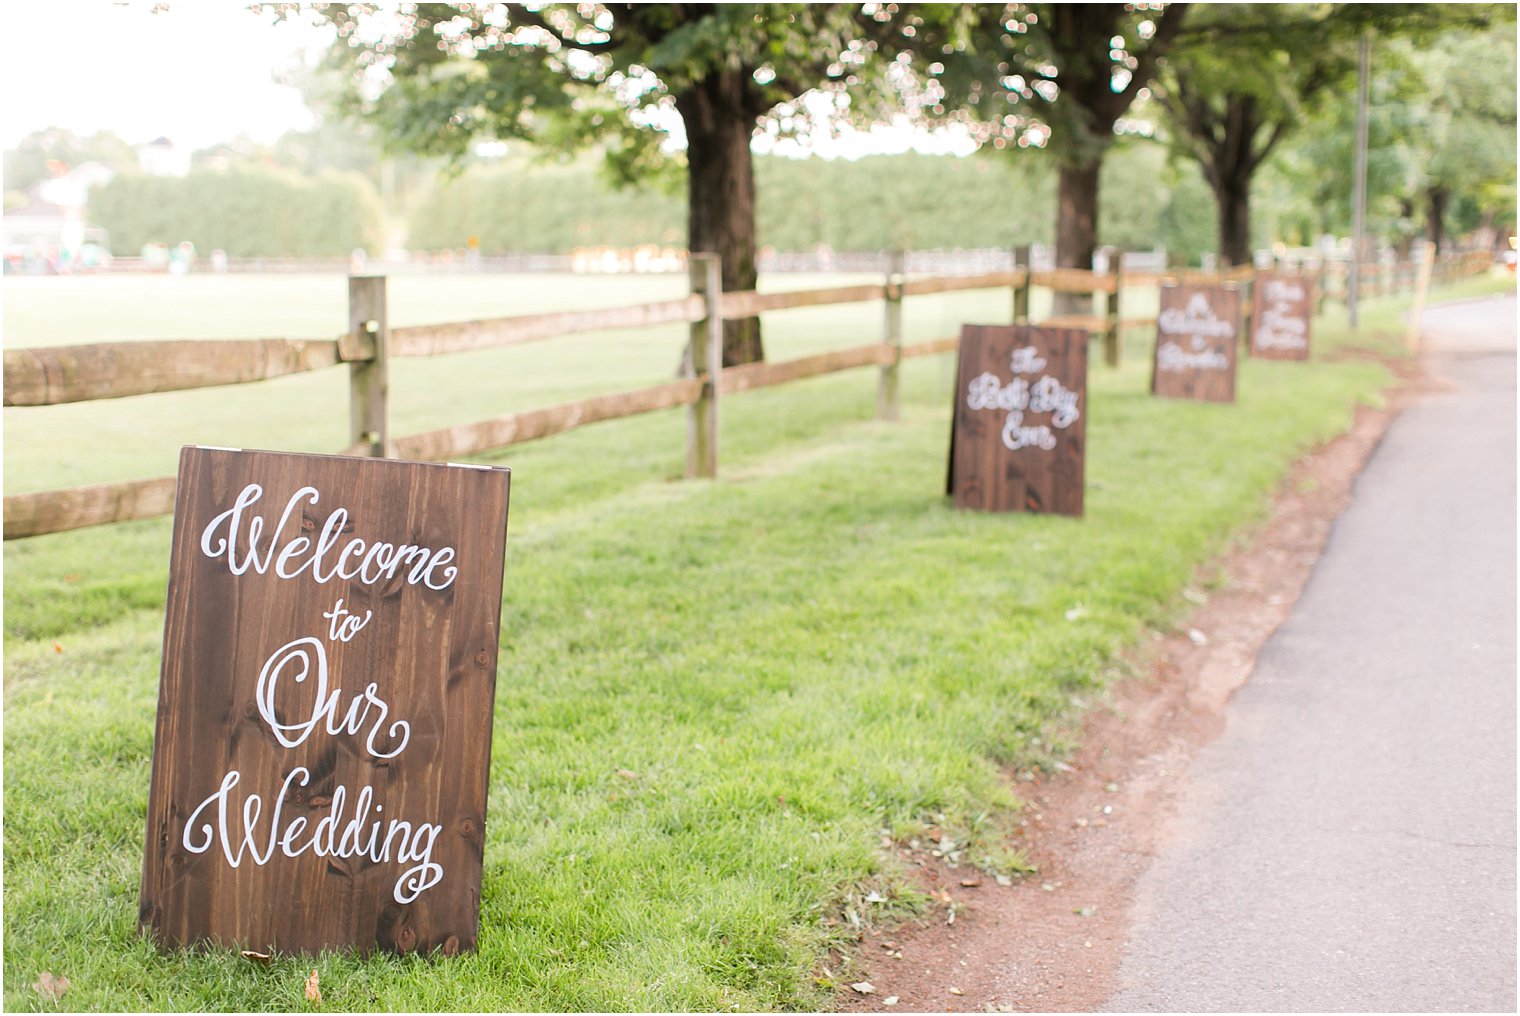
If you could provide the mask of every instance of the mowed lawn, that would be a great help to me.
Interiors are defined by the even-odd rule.
[[[1059,756],[1082,706],[1097,701],[1147,627],[1173,622],[1198,568],[1267,511],[1270,493],[1296,455],[1344,429],[1356,404],[1375,400],[1388,372],[1361,358],[1244,364],[1234,407],[1159,401],[1148,396],[1148,338],[1135,334],[1121,369],[1095,368],[1089,383],[1087,516],[1083,519],[955,513],[943,496],[953,357],[907,362],[900,423],[874,421],[874,371],[848,372],[725,399],[720,481],[682,482],[684,416],[677,410],[597,425],[486,457],[514,468],[478,953],[446,960],[328,955],[256,965],[225,949],[159,952],[135,931],[170,525],[155,519],[5,545],[4,989],[6,1009],[306,1010],[305,976],[318,969],[325,1010],[760,1010],[821,1007],[846,971],[821,961],[861,921],[885,920],[918,904],[881,842],[936,823],[967,844],[963,863],[1016,875],[1023,861],[1002,836],[1018,807],[1005,771]],[[6,492],[169,474],[181,443],[328,451],[344,444],[345,380],[337,369],[307,378],[82,406],[5,410]],[[332,336],[345,320],[341,277],[6,280],[7,346],[133,338]],[[398,434],[670,378],[682,330],[655,329],[394,365],[395,425]],[[679,296],[681,279],[519,279],[463,276],[393,280],[393,322],[414,323]],[[876,304],[772,315],[766,335],[774,359],[871,341],[882,311]],[[909,340],[954,334],[961,321],[1007,321],[1009,295],[999,292],[909,301]],[[1359,343],[1395,342],[1398,302],[1374,304]],[[1343,311],[1318,324],[1317,352],[1346,343]],[[68,994],[49,1002],[31,987],[44,972],[69,978]]]

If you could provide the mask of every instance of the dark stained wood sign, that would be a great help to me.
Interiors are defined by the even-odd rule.
[[[456,953],[476,946],[510,474],[506,469],[186,447],[180,460],[139,920],[164,946],[211,942],[263,952],[312,952],[325,948]]]
[[[1170,284],[1162,287],[1151,387],[1153,394],[1164,397],[1223,402],[1234,402],[1240,310],[1239,290],[1232,286],[1219,286]]]
[[[958,508],[1000,512],[1021,511],[1083,514],[1087,354],[1088,332],[1078,329],[1027,326],[965,326],[961,332],[952,428],[948,490]]]
[[[1255,278],[1252,321],[1251,356],[1268,359],[1307,360],[1309,356],[1310,326],[1314,303],[1314,282],[1303,276],[1259,272]]]

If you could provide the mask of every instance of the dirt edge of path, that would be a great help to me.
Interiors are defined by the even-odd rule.
[[[939,903],[914,923],[868,930],[846,964],[848,983],[870,985],[868,994],[844,985],[834,1000],[846,1012],[1095,1011],[1115,992],[1136,883],[1158,851],[1194,754],[1224,730],[1224,705],[1251,674],[1258,651],[1288,616],[1352,491],[1356,478],[1396,415],[1421,394],[1439,386],[1413,364],[1367,354],[1384,362],[1397,377],[1380,408],[1359,407],[1349,430],[1297,460],[1277,492],[1271,517],[1246,542],[1203,568],[1186,594],[1198,608],[1171,632],[1155,632],[1133,655],[1137,675],[1114,685],[1083,719],[1078,751],[1058,772],[1009,774],[1025,806],[1016,840],[1039,871],[1006,887],[968,867],[951,868],[924,851],[901,850],[913,880]]]

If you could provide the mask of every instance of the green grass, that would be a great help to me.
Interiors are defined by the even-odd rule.
[[[1047,759],[1064,749],[1079,703],[1097,697],[1148,625],[1168,624],[1195,569],[1266,512],[1269,493],[1297,454],[1344,429],[1356,404],[1376,399],[1388,373],[1369,361],[1245,362],[1233,408],[1151,399],[1144,343],[1134,340],[1120,370],[1095,369],[1090,385],[1087,518],[958,514],[943,498],[952,357],[905,364],[901,423],[874,422],[872,372],[849,372],[726,399],[720,482],[681,483],[684,419],[675,411],[589,427],[493,456],[515,470],[500,674],[498,678],[479,953],[444,961],[326,955],[256,966],[219,949],[160,953],[135,933],[170,523],[155,519],[5,545],[4,996],[6,1009],[306,1010],[301,983],[317,967],[326,1010],[772,1010],[828,1005],[820,960],[853,926],[915,905],[881,839],[932,821],[973,840],[967,863],[1016,866],[1000,835],[1018,807],[1003,771]],[[52,487],[74,472],[168,469],[174,452],[153,442],[210,441],[189,410],[166,435],[106,429],[142,399],[112,403],[22,442],[7,411],[7,486]],[[625,337],[610,336],[572,355],[556,342],[530,348],[543,379],[461,377],[430,392],[423,363],[397,379],[418,417],[498,387],[511,407],[524,392],[615,386]],[[314,406],[297,382],[232,389],[265,413],[256,438],[275,448],[315,416],[341,416],[341,403]],[[865,340],[879,309],[801,324],[767,326],[774,356]],[[921,336],[953,333],[960,316],[1006,321],[1006,293],[909,310]],[[251,329],[298,310],[320,324],[331,311],[230,300],[221,314]],[[1363,343],[1398,327],[1392,302],[1370,308]],[[61,1002],[44,1002],[30,987],[47,970],[72,982]],[[1332,321],[1315,332],[1317,351],[1350,341]],[[651,379],[669,375],[673,344],[648,361]],[[103,320],[113,312],[100,303],[57,311]],[[44,341],[10,330],[12,345]]]

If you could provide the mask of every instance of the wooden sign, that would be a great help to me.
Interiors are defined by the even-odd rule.
[[[262,952],[312,952],[325,948],[456,953],[476,946],[509,482],[507,469],[186,447],[180,459],[139,921],[165,946],[210,942]]]
[[[1089,334],[1081,329],[966,325],[961,332],[947,489],[958,508],[992,511],[1029,511],[1079,515],[1083,513],[1087,350]]]
[[[1252,324],[1252,356],[1269,359],[1307,360],[1309,355],[1310,327],[1314,303],[1314,285],[1312,280],[1302,276],[1267,273],[1258,273],[1255,279]]]
[[[1162,287],[1151,389],[1157,396],[1232,403],[1235,398],[1236,352],[1240,306],[1239,291],[1233,286],[1170,284]]]

